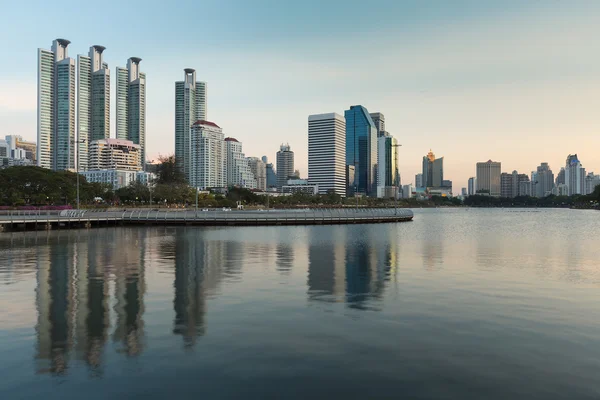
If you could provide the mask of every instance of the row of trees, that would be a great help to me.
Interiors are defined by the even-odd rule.
[[[513,199],[476,195],[467,197],[464,202],[457,198],[434,196],[425,202],[415,199],[403,199],[397,200],[365,197],[355,198],[344,198],[332,192],[325,195],[313,196],[299,193],[289,196],[274,197],[259,195],[247,189],[241,188],[230,188],[227,195],[198,193],[198,207],[234,207],[239,201],[246,206],[273,207],[353,206],[370,207],[392,207],[396,204],[401,207],[454,206],[497,207],[597,207],[600,200],[600,185],[590,196],[549,196],[544,198],[518,197]],[[114,191],[110,185],[88,182],[80,175],[80,204],[85,205],[95,204],[95,199],[101,198],[105,203],[117,205],[194,205],[196,200],[196,190],[188,186],[182,173],[176,166],[174,156],[160,157],[156,179],[149,187],[138,182]],[[17,166],[0,170],[0,206],[24,206],[75,205],[77,197],[77,174],[66,171],[56,171],[30,166]]]

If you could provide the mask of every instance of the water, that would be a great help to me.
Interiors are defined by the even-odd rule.
[[[312,398],[511,399],[599,399],[600,391],[600,212],[561,210],[448,210],[416,210],[413,223],[341,226],[233,228],[121,228],[0,234],[0,399],[209,398]]]

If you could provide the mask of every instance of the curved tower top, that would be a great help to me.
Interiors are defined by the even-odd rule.
[[[99,45],[93,45],[92,47],[100,54],[104,53],[103,52],[106,48],[106,47]]]

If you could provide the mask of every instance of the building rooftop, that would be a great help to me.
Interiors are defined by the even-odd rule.
[[[239,142],[237,139],[230,137],[228,137],[224,139],[224,141]]]
[[[216,127],[220,129],[220,126],[219,126],[213,122],[208,121],[204,120],[199,120],[192,125],[193,126],[197,126],[204,125],[209,126]]]
[[[189,68],[185,68],[184,71],[187,74],[194,73],[195,71],[195,69]]]
[[[92,46],[97,52],[98,50],[98,53],[102,54],[103,52],[106,48],[106,47],[99,45],[94,45]]]

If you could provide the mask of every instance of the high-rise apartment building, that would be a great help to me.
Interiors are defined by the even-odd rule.
[[[555,182],[556,186],[557,186],[560,184],[565,184],[565,169],[566,168],[562,167],[561,168],[558,174],[557,174]]]
[[[345,141],[346,129],[346,125],[344,117],[336,113],[329,113],[308,116],[308,180],[311,185],[318,185],[319,194],[326,194],[331,191],[341,196],[346,196],[345,174],[346,154],[346,145]]]
[[[37,144],[34,142],[26,141],[19,135],[6,135],[5,138],[9,151],[7,157],[11,157],[11,155],[15,150],[22,149],[25,153],[25,158],[35,164],[36,160],[37,152]]]
[[[396,197],[400,191],[400,176],[398,168],[398,152],[397,154],[398,145],[397,140],[386,132],[382,135],[378,137],[378,152],[377,175],[377,197],[383,198]]]
[[[129,140],[136,144],[140,145],[141,151],[141,157],[140,162],[143,170],[145,169],[146,155],[146,74],[140,71],[140,65],[141,59],[137,57],[130,57],[127,63],[127,68],[117,67],[116,70],[116,138],[124,140]]]
[[[474,177],[470,177],[468,181],[468,194],[469,196],[477,194],[476,193],[476,178]]]
[[[189,182],[190,186],[203,189],[212,188],[225,187],[226,183],[226,176],[225,143],[222,130],[216,123],[203,120],[199,120],[192,125],[190,133],[190,149],[191,165]]]
[[[508,173],[503,172],[502,174],[501,172],[501,193],[500,197],[507,198],[512,198],[514,184],[513,183],[513,175]]]
[[[548,164],[544,162],[539,166],[538,165],[537,170],[532,178],[532,195],[533,195],[539,198],[545,197],[551,194],[554,186],[554,175]]]
[[[77,136],[78,154],[77,158],[79,171],[88,169],[88,155],[91,142],[98,140],[110,138],[110,72],[107,64],[103,60],[103,53],[106,47],[95,45],[90,48],[88,56],[78,55],[77,64]]]
[[[141,153],[141,149],[139,145],[127,140],[108,138],[91,142],[89,148],[89,161],[88,170],[105,170],[114,169],[126,171],[141,171],[141,165],[140,161]]]
[[[422,170],[424,187],[429,188],[435,187],[436,188],[441,188],[443,185],[444,176],[443,178],[443,157],[436,159],[435,154],[431,151],[425,156],[423,158]]]
[[[377,113],[370,113],[371,119],[372,119],[374,124],[377,131],[377,136],[379,137],[384,135],[386,131],[385,128],[385,118],[383,114],[379,112],[375,112]]]
[[[75,169],[76,99],[76,70],[75,59],[69,58],[67,48],[71,41],[64,39],[57,39],[53,41],[51,50],[38,49],[38,84],[37,101],[38,105],[37,128],[37,164],[42,167],[57,170]]]
[[[373,196],[376,195],[376,174],[377,152],[377,129],[370,115],[365,107],[358,105],[349,107],[351,108],[345,111],[346,129],[346,165],[350,165],[354,166],[354,185],[355,191],[361,194]]]
[[[476,171],[477,193],[485,193],[497,197],[501,195],[501,163],[489,160],[486,162],[479,162],[476,166]]]
[[[565,183],[568,188],[568,194],[569,196],[577,194],[585,194],[585,182],[586,172],[581,163],[578,159],[577,154],[569,155],[566,160],[565,171]]]
[[[184,71],[184,80],[175,82],[175,157],[178,168],[180,168],[189,182],[191,164],[190,155],[190,130],[192,125],[198,120],[207,120],[207,89],[206,82],[196,81],[196,70],[187,67]]]
[[[250,169],[256,180],[256,188],[263,191],[267,189],[267,175],[266,164],[262,160],[257,157],[248,157],[247,159]]]
[[[424,187],[424,183],[423,174],[421,173],[415,175],[415,187],[418,188],[422,188]]]
[[[280,151],[278,151],[276,157],[277,167],[277,189],[280,190],[283,186],[287,184],[287,180],[294,175],[294,153],[290,148],[289,144],[283,145],[283,143],[280,147]]]
[[[226,187],[235,186],[251,189],[257,189],[257,183],[254,175],[251,170],[247,160],[242,150],[242,143],[234,138],[229,137],[224,139],[225,143],[226,183]]]
[[[600,186],[600,175],[596,175],[592,172],[591,172],[587,174],[585,181],[585,194],[592,194],[597,186]]]

